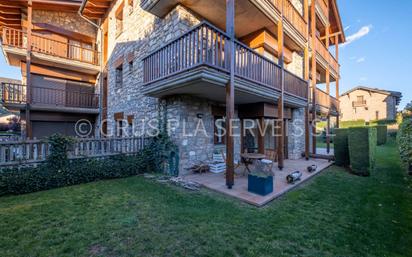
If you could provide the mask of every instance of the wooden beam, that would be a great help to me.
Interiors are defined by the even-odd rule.
[[[265,131],[264,130],[265,123],[265,119],[266,118],[263,117],[259,118],[259,123],[260,129],[258,129],[258,152],[262,154],[266,153],[265,152],[264,136],[261,132]]]
[[[235,28],[234,30],[235,22],[235,4],[234,0],[226,0],[226,32],[229,37],[228,49],[230,72],[229,80],[226,86],[226,132],[227,136],[226,145],[226,184],[229,189],[233,188],[234,182],[234,141],[232,128],[232,124],[234,116],[234,99],[235,75],[234,77],[235,69],[235,49],[234,45],[235,35]]]
[[[308,0],[304,0],[304,20],[305,20],[308,25],[309,23],[309,5],[308,1],[309,2]]]
[[[312,144],[312,153],[316,155],[316,138],[317,140],[316,133],[316,109],[317,111],[316,104],[316,85],[317,81],[316,66],[316,51],[315,47],[316,43],[316,11],[315,6],[313,3],[311,6],[311,22],[312,56],[311,71],[312,79],[311,83],[312,93]]]
[[[284,64],[284,47],[283,14],[283,4],[281,12],[281,18],[279,22],[278,21],[278,26],[277,30],[278,40],[279,64],[281,68],[281,92],[280,96],[278,100],[278,107],[279,133],[280,137],[278,141],[277,154],[278,152],[278,167],[281,171],[284,166],[284,144],[285,140],[284,119],[284,93],[285,85],[284,75],[285,71]]]
[[[310,131],[309,110],[309,100],[310,92],[309,71],[309,48],[308,44],[307,44],[304,50],[304,79],[308,82],[307,86],[308,94],[307,92],[308,97],[307,106],[306,104],[305,111],[305,157],[307,161],[309,159],[310,149]]]
[[[339,88],[340,72],[340,68],[337,72],[338,74],[335,85],[336,85],[336,99],[339,100]],[[339,63],[339,44],[335,44],[335,58],[338,63]],[[335,40],[338,40],[338,35],[335,35]]]
[[[31,57],[32,35],[32,0],[28,0],[27,15],[28,26],[27,31],[27,45],[26,66],[26,102],[27,100],[26,107],[26,134],[27,138],[32,138],[32,126],[30,116],[31,91]]]

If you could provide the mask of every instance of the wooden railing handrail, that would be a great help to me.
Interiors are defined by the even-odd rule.
[[[91,45],[91,49],[83,46],[85,42],[77,40],[74,41],[79,42],[79,46],[68,41],[67,42],[49,38],[39,34],[33,32],[32,36],[33,38],[31,47],[32,51],[46,54],[60,57],[72,60],[75,60],[92,64],[97,65],[99,64],[99,51],[95,49],[95,45]],[[27,43],[23,39],[27,37],[27,32],[9,27],[3,26],[2,29],[2,44],[22,48],[27,48]],[[63,55],[58,51],[62,49],[53,49],[59,45],[64,47],[63,52],[67,53]],[[44,45],[47,45],[50,49],[42,48],[42,42],[45,42]],[[79,52],[76,53],[70,52],[71,49]],[[36,40],[40,41],[38,46]],[[11,38],[14,37],[17,35],[18,38]],[[67,38],[69,40],[71,39]]]
[[[293,26],[296,28],[303,37],[307,38],[308,32],[307,23],[303,16],[290,0],[274,0],[269,2],[277,9],[280,14],[281,12],[282,5],[283,7],[284,18]]]
[[[149,137],[141,136],[143,137],[121,137],[99,138],[76,138],[75,142],[69,146],[69,150],[67,153],[69,159],[92,158],[104,158],[120,154],[130,155],[137,154],[145,148],[148,144],[150,142]],[[51,151],[51,146],[47,140],[32,139],[30,140],[8,141],[0,141],[0,169],[13,166],[28,165],[35,165],[46,161]]]
[[[316,47],[315,45],[316,50],[322,57],[335,71],[335,72],[339,72],[339,69],[340,65],[336,59],[329,50],[330,49],[327,49],[325,45],[319,37],[320,36],[316,35]]]
[[[179,73],[204,65],[226,73],[229,73],[227,58],[227,44],[228,38],[224,32],[207,22],[201,22],[187,32],[167,43],[143,58],[144,76],[143,75],[144,84],[153,83]],[[280,81],[281,67],[276,63],[266,57],[261,55],[238,40],[235,40],[235,76],[269,87],[280,90]],[[290,73],[288,77],[290,83],[285,85],[285,92],[302,98],[307,99],[307,82],[294,74]]]

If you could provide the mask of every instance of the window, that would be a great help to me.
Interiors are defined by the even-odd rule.
[[[115,83],[116,87],[121,87],[123,82],[123,64],[119,65],[116,69],[115,74],[116,72],[115,76],[115,80],[116,78]]]
[[[362,103],[364,98],[362,97],[364,96],[357,96],[357,101],[358,103]]]
[[[132,72],[133,70],[133,60],[131,61],[129,61],[129,72]]]
[[[379,111],[376,111],[375,115],[375,117],[376,115],[375,120],[379,120]]]
[[[123,9],[124,5],[123,4],[117,9],[116,14],[116,37],[118,37],[123,31]]]

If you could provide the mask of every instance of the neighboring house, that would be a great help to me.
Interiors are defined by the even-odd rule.
[[[341,120],[345,121],[352,120],[363,120],[367,121],[378,120],[396,120],[397,108],[403,95],[399,92],[381,89],[373,88],[362,86],[358,86],[344,93],[340,96]]]
[[[256,135],[254,140],[257,150],[262,153],[269,148],[285,153],[284,158],[298,159],[305,150],[305,145],[309,145],[309,133],[305,133],[305,119],[309,119],[308,109],[312,112],[311,119],[316,119],[318,115],[339,117],[338,95],[339,89],[339,44],[346,41],[336,0],[298,0],[283,0],[275,1],[251,0],[235,1],[234,21],[228,16],[226,4],[232,1],[218,0],[210,4],[209,0],[190,1],[172,0],[83,0],[79,6],[81,15],[98,25],[98,30],[81,18],[72,13],[61,16],[63,31],[73,30],[71,34],[91,39],[92,44],[77,43],[69,44],[68,51],[62,50],[47,58],[56,59],[62,53],[67,56],[64,68],[76,73],[78,78],[84,79],[96,86],[96,91],[101,95],[99,119],[96,125],[104,134],[126,136],[119,128],[127,127],[127,132],[143,126],[144,121],[158,117],[159,113],[165,114],[168,120],[180,121],[180,126],[172,129],[172,138],[179,147],[181,167],[186,167],[194,161],[210,160],[214,150],[226,147],[238,160],[243,148],[243,136],[234,139],[233,147],[226,142],[227,138],[213,134],[221,129],[214,122],[226,116],[226,108],[234,110],[234,117],[242,120],[252,118],[262,122],[283,117],[284,131],[280,137]],[[231,39],[225,29],[233,24],[235,37],[234,46],[234,73],[230,70],[229,56]],[[208,135],[187,136],[182,124],[191,129],[198,125],[201,120]],[[91,64],[84,68],[72,66],[74,62],[84,65],[84,59],[74,61],[73,55],[88,49],[94,49],[82,56]],[[53,11],[41,10],[45,21],[33,22],[36,27],[53,20]],[[94,48],[101,51],[101,67],[94,66],[96,59]],[[330,82],[336,82],[336,98],[330,95]],[[285,72],[282,76],[282,63],[278,59],[283,54]],[[326,84],[326,91],[317,89],[316,84]],[[48,7],[33,4],[33,11]],[[59,84],[51,81],[48,86],[55,89]],[[279,101],[282,93],[282,77],[284,81],[283,101]],[[229,84],[231,72],[234,77],[234,84]],[[234,95],[225,89],[234,86]],[[74,6],[75,1],[57,1],[61,4],[69,2]],[[71,50],[72,45],[79,45],[78,51]],[[43,44],[36,44],[33,53],[39,48]],[[283,35],[284,45],[277,37]],[[309,94],[309,79],[313,86]],[[50,35],[61,33],[49,30]],[[284,142],[284,148],[279,147],[279,142]],[[282,23],[281,9],[285,15]],[[54,28],[50,24],[42,28]],[[333,55],[328,49],[334,47]],[[42,51],[42,55],[47,55],[47,51]],[[64,91],[68,92],[68,82]],[[313,143],[313,153],[317,146]],[[284,109],[283,115],[278,109]],[[82,113],[77,107],[77,114]],[[237,131],[242,132],[238,125]]]

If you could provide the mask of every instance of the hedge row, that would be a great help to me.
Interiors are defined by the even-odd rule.
[[[6,169],[0,171],[0,195],[17,194],[21,194],[61,187],[91,182],[99,180],[108,179],[128,177],[150,171],[148,165],[144,162],[145,158],[144,153],[132,156],[119,155],[104,159],[86,159],[70,160],[67,168],[58,170],[52,169],[46,164],[34,167]]]
[[[335,164],[339,166],[349,166],[350,164],[349,158],[348,139],[348,129],[341,128],[337,128],[336,130],[335,128],[335,137],[334,141],[335,141],[334,147],[335,155]]]
[[[369,175],[375,166],[375,158],[377,142],[377,129],[372,127],[354,127],[346,129],[336,129],[335,134],[335,163],[340,166],[349,166],[354,173],[360,175]]]
[[[402,162],[409,170],[410,171],[412,171],[412,119],[404,119],[399,128],[397,136],[397,142]]]
[[[134,155],[118,155],[102,158],[89,158],[69,160],[67,154],[69,148],[75,139],[56,134],[47,139],[50,146],[51,152],[46,161],[46,162],[37,167],[13,168],[0,170],[0,195],[17,194],[21,194],[90,182],[103,179],[122,178],[149,172],[165,172],[170,175],[178,175],[179,159],[177,147],[172,143],[167,135],[161,135],[151,139],[148,145],[141,151]]]
[[[375,127],[377,130],[377,144],[380,145],[386,144],[387,140],[387,134],[388,134],[387,130],[387,126],[385,125],[376,125]]]
[[[375,160],[377,141],[377,129],[373,127],[357,127],[355,128],[350,128],[348,135],[348,143],[350,163],[351,170],[358,175],[370,175],[370,172],[374,169],[375,165]]]

